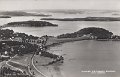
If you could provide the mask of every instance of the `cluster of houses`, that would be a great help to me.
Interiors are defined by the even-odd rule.
[[[36,39],[30,39],[28,38],[24,39],[20,37],[13,37],[5,40],[1,39],[0,40],[1,41],[15,41],[27,43],[35,44],[39,45],[40,44],[45,44],[46,40],[47,41],[46,37],[48,36],[44,37],[46,36],[41,36],[43,37],[40,37]]]
[[[97,36],[93,35],[92,34],[92,33],[88,34],[85,34],[81,37],[88,39],[86,38],[91,39],[97,39]],[[116,40],[116,41],[120,40],[120,36],[116,35],[110,35],[112,36],[105,40]],[[79,37],[79,36],[80,35],[76,36]],[[102,39],[101,38],[101,40],[102,40]],[[103,38],[103,40],[104,40],[104,39]]]
[[[20,37],[8,38],[10,39],[4,40],[0,40],[3,41],[15,41],[27,43],[34,44],[41,46],[45,45],[46,41],[47,41],[46,36],[42,36],[44,37],[40,37],[36,39],[24,39]],[[3,60],[7,60],[11,58],[8,51],[6,51],[2,53],[1,53],[0,57],[1,55],[0,59]]]

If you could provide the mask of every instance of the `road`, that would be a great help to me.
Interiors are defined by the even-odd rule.
[[[47,76],[39,70],[37,68],[34,63],[34,56],[36,55],[34,55],[31,60],[31,63],[34,68],[34,72],[36,73],[35,76],[38,77],[49,77]]]
[[[33,59],[35,55],[34,53],[34,55],[30,54],[27,54],[23,56],[16,56],[11,59],[7,62],[5,63],[8,65],[12,67],[15,67],[15,69],[19,69],[21,71],[25,71],[28,73],[26,74],[33,75],[33,73],[35,77],[49,77],[47,76],[39,70],[38,69],[35,65],[34,63],[34,59]],[[32,56],[32,57],[31,58],[31,56]]]

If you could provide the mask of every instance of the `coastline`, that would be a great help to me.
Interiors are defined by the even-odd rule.
[[[49,58],[50,59],[49,57],[47,60],[47,58],[47,57],[45,57],[41,58],[43,57],[39,55],[38,57],[37,55],[33,57],[34,59],[34,64],[36,60],[37,61],[38,61],[35,65],[38,69],[39,70],[49,77],[49,76],[52,77],[64,77],[62,74],[62,72],[59,67],[60,65],[62,65],[57,62],[55,62],[55,63],[51,65],[52,64],[45,66],[41,66],[45,64],[46,64],[51,60],[48,60]],[[45,46],[50,47],[55,46],[59,44],[64,44],[62,43],[77,41],[88,40],[88,38],[81,37],[77,38],[66,38],[68,39],[64,38],[62,39],[58,39],[55,37],[51,37],[53,38],[48,38]],[[58,69],[60,70],[56,70],[56,68]],[[46,58],[46,60],[44,59]]]
[[[62,64],[58,62],[56,62],[52,64],[48,65],[49,62],[52,62],[52,59],[50,58],[44,57],[39,55],[35,55],[33,58],[33,63],[37,69],[38,70],[40,70],[44,75],[45,73],[46,77],[54,77],[52,76],[57,77],[64,77],[61,72],[62,72],[58,66]],[[48,47],[55,46],[58,44],[69,42],[78,41],[80,41],[88,39],[89,38],[82,38],[84,37],[80,38],[82,37],[76,38],[69,38],[65,39],[67,38],[62,39],[58,39],[55,37],[50,37],[49,39],[48,37],[46,44],[44,45]],[[57,67],[59,70],[56,70]],[[45,65],[47,66],[44,66]]]
[[[52,46],[63,43],[76,41],[89,40],[90,40],[90,39],[86,37],[82,37],[70,38],[61,38],[59,39],[55,37],[52,37],[48,38],[48,39],[46,43],[46,46],[50,47],[51,46]]]
[[[48,76],[47,77],[51,76],[52,77],[52,76],[55,76],[55,77],[63,77],[61,73],[62,71],[61,70],[55,70],[55,68],[58,68],[57,63],[54,63],[53,65],[48,65],[48,66],[42,66],[42,64],[41,65],[40,64],[35,64],[36,67],[43,73]],[[87,39],[79,37],[79,38],[68,38],[66,39],[65,37],[64,39],[58,39],[54,37],[54,38],[50,38],[47,40],[46,46],[51,47],[51,46],[56,46],[56,44],[66,43],[66,42],[73,42],[73,41],[82,41],[82,40],[88,40],[88,38]],[[35,58],[37,55],[36,55],[33,57],[34,59],[33,62],[36,63],[36,61],[38,61],[39,60],[40,62],[39,63],[43,63],[44,64],[44,63],[47,64],[50,61],[50,58],[48,58],[48,60],[44,58],[47,58],[47,57],[44,57],[42,58],[40,57],[40,55],[38,55],[39,58],[36,59]],[[59,75],[56,75],[56,72],[59,73]],[[106,40],[109,41],[110,40],[104,39],[106,41]],[[100,40],[100,41],[103,41],[103,40]],[[24,60],[28,58],[25,58]],[[30,68],[28,68],[29,70]],[[43,61],[45,61],[43,62]],[[55,45],[54,45],[55,44]],[[27,61],[27,60],[26,60]],[[42,61],[42,62],[41,61]],[[60,69],[60,68],[59,68]]]
[[[43,77],[63,77],[61,73],[61,71],[59,67],[59,63],[57,63],[57,62],[51,65],[43,66],[44,65],[45,65],[52,61],[52,59],[38,55],[35,55],[33,58],[33,62],[35,66],[37,69],[38,70],[43,74],[45,74],[45,76]],[[56,70],[57,67],[59,70]],[[37,60],[37,64],[36,62]]]
[[[40,75],[40,72],[37,71],[39,69],[39,71],[43,71],[45,75],[46,74],[46,70],[48,73],[47,74],[48,74],[48,77],[50,75],[51,77],[54,75],[55,75],[55,77],[56,77],[56,72],[58,73],[59,72],[60,77],[62,77],[61,73],[60,73],[61,71],[59,70],[59,71],[56,71],[55,68],[59,68],[56,66],[57,65],[57,62],[55,62],[54,64],[48,65],[47,66],[42,66],[40,67],[40,66],[39,64],[43,59],[46,63],[49,63],[50,59],[48,60],[45,59],[45,57],[44,58],[42,58],[42,60],[40,60],[41,57],[40,57],[40,54],[38,60],[37,59],[34,59],[34,60],[32,59],[33,60],[32,66],[31,67],[32,67],[32,71],[34,70],[35,71],[37,72],[37,77],[38,77],[38,75]],[[56,46],[57,44],[66,43],[66,42],[73,42],[73,41],[82,41],[82,40],[95,40],[95,39],[90,39],[90,37],[75,37],[75,38],[57,38],[57,37],[50,37],[48,36],[47,40],[45,45],[46,47]],[[109,41],[109,39],[98,39],[98,42],[99,40],[104,41],[105,40]],[[24,58],[25,61],[27,61],[27,57]],[[40,60],[40,62],[39,63],[35,61],[37,60],[37,61]],[[52,75],[50,69],[52,69]],[[31,68],[28,67],[27,69],[31,69]],[[37,55],[34,56],[33,58],[36,57]],[[33,66],[33,64],[36,66],[36,67]],[[36,67],[39,68],[36,70]],[[115,39],[112,39],[112,40],[115,40]],[[58,75],[57,77],[59,77]],[[31,59],[31,58],[28,58]],[[52,61],[52,59],[51,60]],[[35,64],[35,63],[37,63]],[[43,68],[41,69],[41,68]],[[111,40],[110,40],[111,41]],[[37,65],[36,64],[37,64]],[[46,76],[45,76],[46,77]]]

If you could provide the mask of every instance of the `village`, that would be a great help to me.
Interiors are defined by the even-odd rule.
[[[32,61],[32,57],[33,59],[35,55],[38,55],[50,58],[53,60],[51,61],[44,65],[44,66],[53,64],[54,63],[59,62],[57,61],[63,62],[64,58],[60,55],[53,54],[48,52],[46,52],[47,46],[46,44],[48,39],[50,36],[48,37],[47,35],[40,37],[35,37],[31,35],[29,35],[22,33],[15,33],[11,30],[5,29],[1,29],[0,32],[1,30],[0,34],[1,32],[0,37],[1,35],[0,44],[0,61],[3,62],[5,61],[9,63],[9,61],[15,57],[16,55],[19,56],[24,56],[24,54],[32,54],[31,59]],[[34,75],[34,71],[32,74],[28,74],[26,75],[32,76]],[[32,67],[29,67],[29,71],[31,68]],[[6,68],[10,68],[8,67],[3,67]],[[20,75],[23,74],[22,72]],[[25,71],[24,71],[25,73],[27,72]],[[11,73],[10,75],[12,75]],[[23,75],[22,77],[24,77]]]
[[[16,33],[12,30],[6,29],[0,29],[0,59],[1,63],[6,63],[2,65],[8,65],[7,67],[5,66],[1,66],[8,69],[10,68],[8,66],[17,68],[18,69],[23,73],[18,73],[24,77],[23,74],[29,76],[27,77],[31,76],[36,77],[36,75],[40,75],[46,77],[48,77],[40,71],[38,69],[40,68],[35,65],[40,63],[37,62],[40,62],[39,59],[41,59],[41,65],[42,66],[48,66],[57,63],[63,63],[64,61],[64,57],[61,55],[59,55],[48,52],[47,51],[48,48],[57,44],[66,43],[64,42],[79,41],[84,40],[107,41],[119,41],[119,39],[120,37],[116,35],[113,35],[113,33],[101,28],[85,28],[79,31],[80,32],[76,32],[69,34],[63,34],[56,37],[52,36],[49,36],[45,35],[40,37],[24,34],[26,33]],[[13,58],[16,58],[16,55],[18,58],[16,59],[23,58],[23,59],[18,60],[16,64],[16,60]],[[25,59],[26,61],[26,65],[21,64],[20,62],[24,63]],[[42,64],[42,59],[44,60]],[[12,76],[12,74],[9,75]],[[28,59],[28,63],[27,61]]]

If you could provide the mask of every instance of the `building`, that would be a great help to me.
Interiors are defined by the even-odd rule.
[[[1,54],[1,58],[2,60],[6,60],[10,59],[10,57],[7,51],[5,51],[5,52]]]
[[[11,41],[15,41],[22,42],[22,38],[20,37],[14,37],[16,38],[12,38]]]
[[[85,38],[92,39],[97,39],[97,36],[95,36],[90,33],[91,34],[85,34],[81,37]]]

